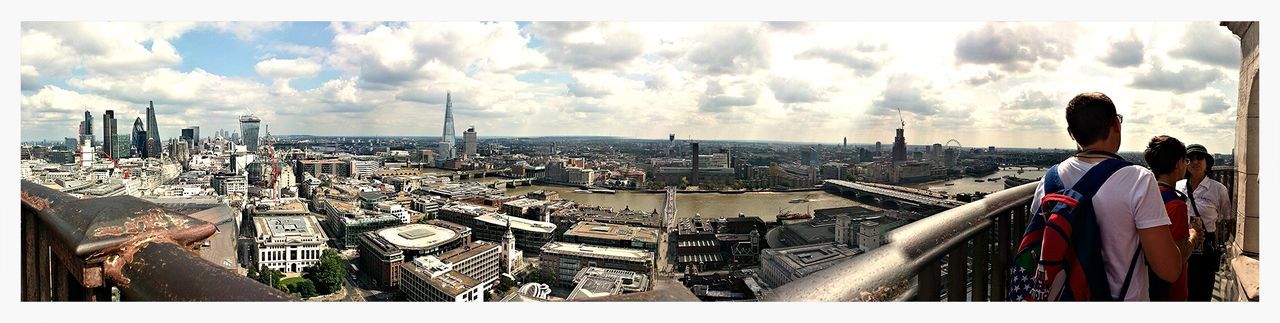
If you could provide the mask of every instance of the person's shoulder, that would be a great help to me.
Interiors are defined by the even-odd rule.
[[[1155,177],[1153,172],[1147,168],[1136,164],[1132,164],[1118,169],[1113,177],[1133,178],[1141,180],[1144,179],[1149,179],[1153,182]]]

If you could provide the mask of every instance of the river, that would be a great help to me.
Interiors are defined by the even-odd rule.
[[[705,218],[730,217],[743,213],[749,216],[757,216],[767,221],[773,221],[779,212],[810,213],[815,209],[867,205],[853,200],[822,191],[803,192],[751,192],[739,194],[699,193],[677,193],[677,217],[686,218],[698,215]],[[537,190],[547,190],[559,192],[560,197],[586,205],[610,207],[620,210],[626,208],[645,211],[661,210],[664,193],[650,193],[618,190],[615,194],[579,193],[575,187],[552,185],[532,185],[506,189],[508,195],[521,195]],[[974,178],[967,177],[960,179],[913,184],[908,186],[950,193],[992,192],[1004,189],[1003,179],[990,182],[974,182]],[[1019,175],[1016,169],[1002,170],[980,178],[1002,177],[1006,175],[1028,178],[1038,177],[1044,172],[1030,169]],[[463,181],[488,182],[498,180],[494,178],[478,178]],[[807,198],[810,202],[790,203],[793,199]],[[954,183],[950,187],[945,183]]]

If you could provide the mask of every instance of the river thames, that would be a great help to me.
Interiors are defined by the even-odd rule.
[[[677,216],[683,218],[692,217],[696,214],[704,218],[733,217],[741,213],[751,216],[757,216],[767,221],[773,221],[778,213],[811,213],[815,209],[857,206],[875,207],[823,191],[801,192],[751,192],[739,194],[699,193],[677,193]],[[664,193],[651,193],[619,190],[615,194],[581,193],[574,187],[551,185],[532,185],[506,189],[508,195],[522,195],[537,190],[557,191],[562,198],[586,205],[609,207],[619,210],[626,208],[644,211],[661,210]],[[987,182],[986,178],[999,178],[1007,175],[1026,178],[1037,178],[1043,171],[1028,169],[1022,174],[1018,174],[1016,169],[1002,169],[990,175],[979,177],[968,177],[951,180],[912,184],[907,186],[952,194],[980,192],[988,193],[1004,189],[1003,179]],[[471,182],[488,182],[498,180],[493,178],[465,180]],[[807,199],[809,202],[791,203],[794,199]],[[975,178],[984,180],[976,183]]]

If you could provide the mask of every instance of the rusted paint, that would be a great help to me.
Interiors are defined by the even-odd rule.
[[[127,218],[119,225],[99,227],[94,230],[93,236],[98,238],[105,237],[140,234],[149,231],[163,230],[171,228],[179,229],[187,227],[191,221],[185,218],[177,217],[170,213],[160,208],[154,208],[134,213],[138,216]]]
[[[107,257],[103,262],[103,275],[109,278],[117,284],[123,287],[127,287],[131,280],[123,274],[123,267],[132,262],[137,251],[151,243],[168,243],[178,245],[182,245],[162,232],[155,232],[151,234],[139,235],[120,245],[116,248],[109,249]]]
[[[38,211],[43,211],[49,208],[51,203],[48,199],[23,191],[21,194],[21,200],[28,206]]]

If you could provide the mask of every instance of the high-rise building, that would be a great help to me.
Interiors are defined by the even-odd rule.
[[[78,144],[78,138],[76,137],[65,137],[64,140],[64,144],[68,149],[72,150],[76,149],[76,148]]]
[[[117,133],[116,125],[117,125],[113,110],[108,110],[104,113],[103,124],[103,134],[104,138],[102,146],[104,152],[114,158],[120,158],[122,155],[117,152],[117,148],[114,144]]]
[[[699,149],[699,142],[691,142],[690,144],[692,160],[692,164],[690,177],[688,180],[690,186],[698,186],[699,171],[700,169],[699,164],[699,158],[700,154]]]
[[[931,159],[935,161],[935,163],[940,163],[942,154],[943,154],[942,149],[942,144],[936,143],[933,146]]]
[[[202,151],[202,146],[200,132],[200,126],[192,126],[191,129],[193,129],[193,136],[194,140],[192,142],[196,152]]]
[[[880,141],[877,141],[875,144],[875,155],[878,156],[882,154],[882,145]]]
[[[86,110],[84,116],[84,121],[80,124],[79,135],[80,141],[79,145],[83,146],[87,144],[92,147],[94,142],[93,131],[93,119],[90,111]]]
[[[148,148],[146,144],[148,140],[146,131],[141,117],[135,119],[132,134],[132,147],[131,156],[145,158],[150,156],[147,150]]]
[[[843,139],[842,148],[847,148],[847,137],[844,137]]]
[[[249,153],[255,153],[259,147],[259,132],[261,119],[253,115],[244,115],[239,118],[242,136],[242,143],[246,148]]]
[[[454,124],[451,100],[451,93],[447,92],[446,99],[446,106],[442,137],[438,145],[438,150],[439,156],[438,160],[443,161],[452,160],[457,158],[456,143],[454,128]]]
[[[906,145],[904,134],[904,129],[900,127],[896,129],[896,134],[893,145],[892,150],[892,158],[893,162],[902,162],[907,160],[907,156]]]
[[[149,105],[146,110],[147,128],[146,152],[148,157],[159,158],[161,155],[161,147],[160,149],[161,140],[155,113],[154,105],[153,101],[149,101]]]
[[[477,154],[477,144],[478,138],[474,126],[468,128],[464,133],[464,152],[465,158],[470,158]]]

